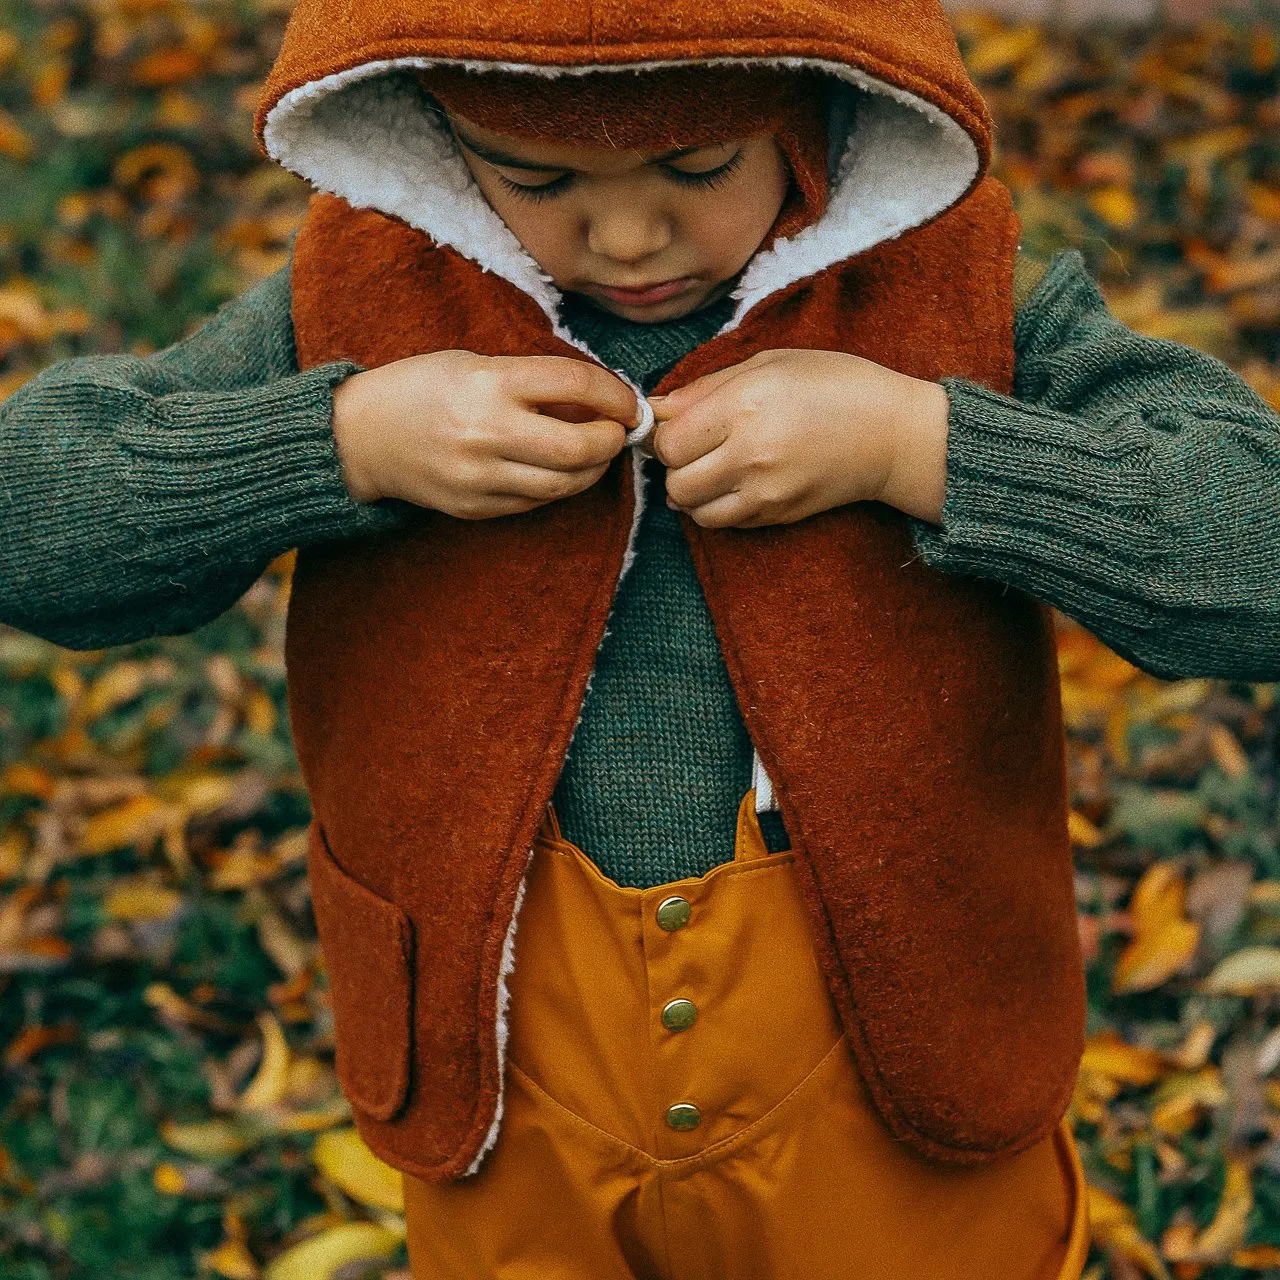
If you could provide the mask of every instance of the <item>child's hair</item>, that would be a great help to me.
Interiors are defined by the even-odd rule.
[[[554,76],[512,72],[472,72],[459,67],[436,67],[420,73],[421,84],[443,109],[489,129],[516,137],[548,139],[621,150],[659,151],[731,140],[771,132],[788,162],[793,179],[787,200],[769,239],[789,237],[822,217],[829,194],[827,121],[820,74],[759,66],[668,66],[636,72],[566,73]]]

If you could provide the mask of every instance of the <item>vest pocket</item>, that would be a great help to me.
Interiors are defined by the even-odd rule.
[[[379,1122],[392,1119],[403,1106],[410,1086],[413,932],[406,914],[350,877],[336,862],[319,821],[313,818],[309,833],[309,864],[313,907],[329,979],[335,1027],[337,1076],[346,1096],[354,1106]]]

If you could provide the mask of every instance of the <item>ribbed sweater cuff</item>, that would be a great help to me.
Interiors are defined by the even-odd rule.
[[[133,503],[124,518],[148,532],[141,545],[166,546],[166,555],[180,561],[186,552],[212,560],[272,557],[292,547],[375,532],[399,523],[406,513],[403,502],[355,502],[344,485],[332,428],[333,388],[359,367],[337,362],[249,390],[216,395],[175,393],[162,398],[163,412],[121,428],[119,442],[128,458],[126,479]]]
[[[941,380],[950,398],[947,486],[941,526],[913,520],[915,543],[926,563],[946,571],[999,579],[1037,594],[1072,597],[1088,591],[1087,582],[1126,583],[1153,570],[1162,545],[1160,483],[1151,454],[1150,437],[1137,414],[1100,432],[1070,415],[1034,406],[960,378]]]

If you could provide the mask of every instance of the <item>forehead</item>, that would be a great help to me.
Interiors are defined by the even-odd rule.
[[[524,138],[495,131],[454,113],[449,113],[450,123],[461,140],[474,148],[485,158],[500,164],[503,158],[521,161],[526,165],[550,170],[569,169],[590,173],[615,174],[651,163],[658,159],[673,159],[686,154],[694,158],[709,157],[739,145],[741,140],[713,140],[706,143],[669,148],[657,147],[645,150],[627,149],[618,150],[578,143],[563,142],[552,139]]]

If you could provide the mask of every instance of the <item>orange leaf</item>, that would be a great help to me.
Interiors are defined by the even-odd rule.
[[[204,69],[204,59],[194,50],[184,47],[157,50],[141,58],[132,68],[131,78],[135,84],[148,87],[167,87],[189,81],[201,75]]]

